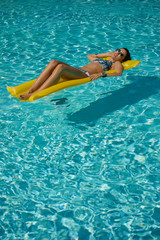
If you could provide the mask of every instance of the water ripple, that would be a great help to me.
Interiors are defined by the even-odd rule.
[[[56,0],[38,2],[33,0],[18,4],[19,1],[2,1],[1,6],[1,32],[0,41],[2,56],[0,63],[1,94],[0,125],[1,132],[0,169],[0,201],[1,205],[0,214],[1,218],[0,235],[2,239],[72,239],[77,240],[124,239],[159,239],[159,194],[160,190],[159,177],[160,134],[159,107],[160,100],[159,67],[160,46],[157,40],[159,25],[159,0],[151,1],[147,0],[139,2],[127,1],[77,1],[64,1],[62,5]],[[67,89],[31,103],[21,103],[7,94],[6,85],[13,86],[37,77],[51,59],[58,59],[77,67],[88,63],[87,54],[113,50],[118,47],[126,47],[130,49],[133,59],[141,60],[140,66],[124,73],[123,76],[98,80],[87,84]]]

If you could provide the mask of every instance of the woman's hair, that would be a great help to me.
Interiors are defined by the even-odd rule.
[[[129,50],[126,48],[122,48],[126,50],[127,54],[125,58],[124,57],[123,62],[128,61],[126,60],[131,60],[131,56]]]

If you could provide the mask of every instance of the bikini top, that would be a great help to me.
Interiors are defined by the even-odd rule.
[[[104,71],[108,71],[111,67],[113,63],[114,63],[116,62],[112,62],[108,60],[104,60],[101,58],[97,59],[96,59],[93,61],[91,62],[96,62],[100,63]]]

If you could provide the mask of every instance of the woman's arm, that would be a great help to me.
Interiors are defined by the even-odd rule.
[[[92,54],[88,55],[87,57],[91,62],[95,60],[95,59],[108,57],[111,56],[111,52],[106,53]]]
[[[105,77],[119,76],[122,75],[123,71],[123,65],[119,62],[118,61],[115,65],[115,71],[117,72],[111,73],[107,73]],[[103,74],[104,73],[98,73],[90,75],[90,81],[92,81],[102,77],[104,77]],[[105,72],[104,74],[105,76]]]
[[[123,67],[122,63],[117,61],[115,64],[114,68],[116,72],[114,73],[107,73],[107,76],[111,77],[112,76],[118,76],[122,75],[123,71]]]

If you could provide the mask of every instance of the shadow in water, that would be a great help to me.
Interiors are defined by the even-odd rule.
[[[67,103],[65,102],[69,99],[65,98],[60,98],[58,99],[52,99],[51,102],[55,102],[57,106],[58,105],[63,105]]]
[[[89,124],[95,124],[96,121],[103,116],[109,114],[126,106],[135,104],[141,100],[145,99],[149,97],[154,94],[157,94],[160,89],[160,78],[153,76],[137,76],[133,77],[130,77],[130,80],[132,80],[132,83],[124,86],[123,88],[113,91],[102,94],[101,96],[105,95],[105,97],[99,99],[94,102],[93,102],[88,106],[70,115],[68,115],[68,120],[73,123],[70,124],[82,124],[80,123]]]

